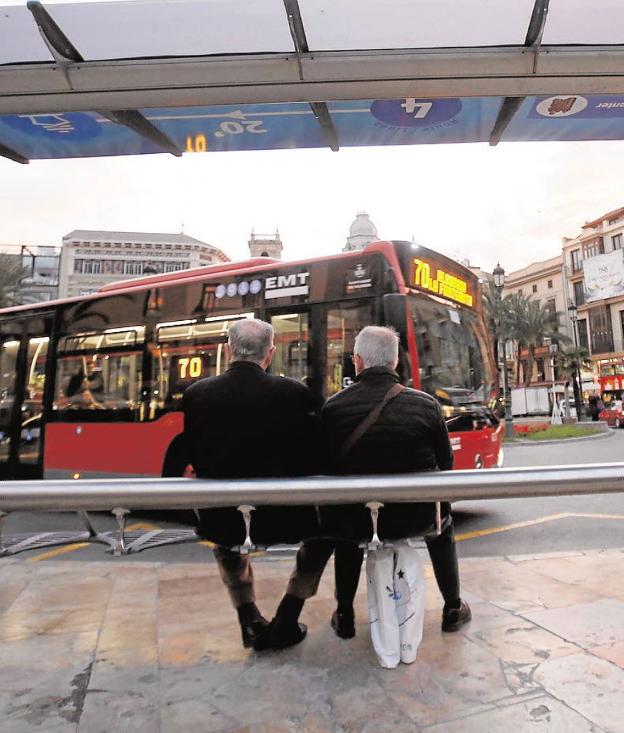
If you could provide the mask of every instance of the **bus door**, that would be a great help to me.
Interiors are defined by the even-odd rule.
[[[315,373],[313,366],[313,345],[310,338],[314,308],[306,305],[305,309],[290,309],[286,312],[273,313],[269,318],[274,330],[274,343],[276,351],[270,369],[271,374],[289,377],[307,384],[313,388]]]
[[[353,351],[355,339],[359,331],[366,326],[375,325],[374,300],[369,299],[354,301],[341,301],[324,306],[323,331],[324,337],[323,360],[323,371],[324,375],[323,396],[327,398],[353,383],[355,376],[355,368],[353,362]]]
[[[294,308],[269,315],[274,330],[276,352],[270,369],[271,373],[287,376],[306,383],[316,394],[325,399],[351,384],[355,378],[355,371],[352,359],[355,337],[362,328],[375,323],[375,306],[373,298],[365,300],[340,301],[327,304],[317,304],[298,309]]]
[[[19,479],[40,478],[42,474],[42,453],[44,393],[46,380],[49,336],[51,322],[38,318],[25,321],[15,321],[9,329],[5,326],[0,337],[0,476]]]

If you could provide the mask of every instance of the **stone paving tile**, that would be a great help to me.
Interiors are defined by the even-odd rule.
[[[510,564],[506,572],[494,573],[489,571],[469,576],[462,580],[462,587],[503,608],[513,611],[546,608],[555,608],[596,599],[595,591],[536,572],[533,565],[524,564],[515,566]]]
[[[89,691],[85,698],[81,716],[77,729],[78,733],[127,733],[132,730],[141,733],[153,733],[159,730],[160,722],[160,703],[157,696],[146,695],[141,692],[125,692]]]
[[[603,646],[593,647],[589,650],[592,655],[598,656],[612,662],[624,670],[624,641],[620,641],[609,644]]]
[[[25,580],[9,581],[3,577],[2,587],[0,585],[0,615],[9,609],[13,603],[20,595],[27,586],[27,582]]]
[[[0,724],[2,733],[35,733],[39,731],[43,733],[76,733],[76,723],[72,720],[77,714],[72,705],[71,701],[58,695],[41,693],[37,696],[4,692],[0,692]]]
[[[504,662],[519,664],[527,664],[539,662],[547,659],[579,653],[579,648],[573,644],[566,642],[558,636],[521,619],[517,620],[509,625],[472,632],[468,627],[464,633],[467,638],[472,639],[475,643],[489,651]]]
[[[624,601],[610,599],[602,599],[587,603],[576,604],[572,607],[533,612],[523,614],[527,619],[567,640],[575,643],[585,648],[603,645],[619,641],[624,641]]]
[[[457,729],[464,733],[498,733],[512,729],[515,733],[600,733],[599,728],[555,699],[543,696],[529,701],[494,709],[468,716],[456,722]],[[446,722],[425,729],[427,733],[448,733],[449,727]]]
[[[624,670],[604,660],[583,653],[569,657],[550,660],[540,665],[535,676],[546,691],[601,728],[610,733],[624,733]]]

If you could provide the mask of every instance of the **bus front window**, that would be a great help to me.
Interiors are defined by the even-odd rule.
[[[436,301],[426,296],[413,296],[410,300],[410,308],[413,319],[419,360],[421,389],[439,399],[442,404],[454,405],[486,402],[490,389],[490,376],[487,372],[487,355],[481,350],[485,349],[484,339],[480,338],[478,317],[466,308],[459,309]]]

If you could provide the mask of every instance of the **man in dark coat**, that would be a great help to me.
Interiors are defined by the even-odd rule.
[[[230,325],[225,349],[230,368],[222,375],[200,380],[187,388],[183,396],[184,437],[196,475],[200,478],[250,478],[299,476],[310,472],[318,450],[317,406],[312,391],[298,381],[265,373],[274,355],[273,330],[270,324],[254,319],[243,319]],[[259,631],[268,624],[256,606],[252,566],[248,555],[242,555],[223,546],[216,546],[215,553],[221,575],[238,615],[244,647],[250,647]],[[200,533],[212,540],[217,532],[224,544],[242,544],[243,521],[240,514],[231,509],[200,510]],[[298,521],[291,508],[257,509],[253,516],[254,539],[259,534],[269,538],[278,522],[285,533]],[[304,624],[294,624],[289,630],[288,642],[297,643],[306,635]]]
[[[354,344],[354,361],[357,375],[355,383],[329,399],[321,412],[321,434],[332,473],[345,475],[405,473],[452,469],[453,454],[439,402],[426,393],[410,388],[398,389],[399,378],[395,370],[398,362],[398,336],[389,328],[370,326],[360,332]],[[472,617],[469,607],[460,597],[459,575],[450,505],[445,503],[443,508],[443,530],[441,534],[425,536],[436,579],[445,601],[442,618],[442,631],[455,632]],[[424,532],[430,529],[435,516],[435,504],[385,504],[379,514],[379,534],[383,538],[413,537],[416,528]],[[324,532],[333,536],[359,538],[370,526],[370,515],[364,506],[348,505],[321,508]],[[303,578],[309,586],[312,577],[319,579],[332,551],[330,542],[306,541],[298,554],[296,567],[288,587],[296,587]],[[332,626],[339,637],[348,638],[355,635],[353,606],[339,603],[332,617]],[[377,419],[347,451],[344,446],[356,429],[388,394],[392,395]],[[361,565],[361,555],[352,552],[351,589],[354,596]],[[342,596],[337,577],[336,598]],[[264,632],[259,639],[267,638]]]

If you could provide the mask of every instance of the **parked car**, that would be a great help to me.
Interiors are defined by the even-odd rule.
[[[609,426],[613,426],[616,428],[624,427],[624,413],[623,402],[619,400],[614,400],[599,413],[599,419],[608,423]]]

